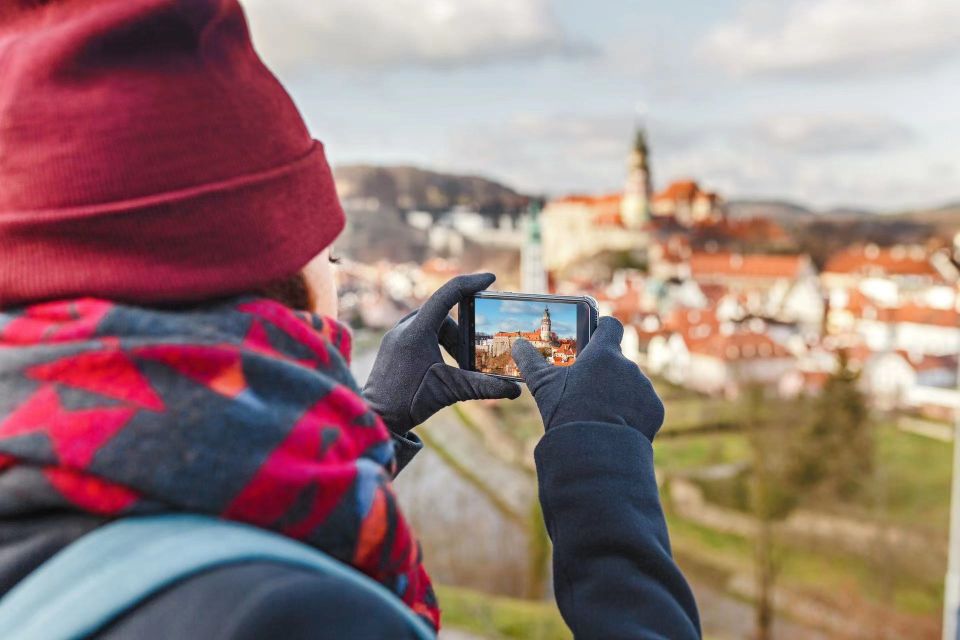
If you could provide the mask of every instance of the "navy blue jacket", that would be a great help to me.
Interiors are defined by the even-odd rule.
[[[636,639],[659,638],[681,640],[700,637],[700,625],[695,600],[672,556],[654,473],[652,443],[635,429],[626,426],[602,423],[572,423],[551,428],[535,449],[541,503],[547,528],[554,546],[554,585],[559,610],[577,639]]]
[[[551,429],[536,448],[542,509],[554,547],[555,590],[562,615],[578,639],[663,638],[678,640],[700,637],[696,604],[671,555],[653,471],[652,447],[646,437],[625,426],[597,423],[574,423]],[[167,589],[120,618],[98,635],[101,640],[205,638],[210,640],[384,638],[399,640],[411,637],[396,614],[389,611],[365,593],[309,571],[262,562],[256,562],[208,571]],[[34,517],[0,521],[0,594],[8,589],[57,551],[99,525],[103,520],[79,514],[39,513]],[[405,465],[422,445],[414,437],[397,445],[400,462]]]

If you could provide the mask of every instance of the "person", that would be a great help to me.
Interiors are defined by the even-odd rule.
[[[350,332],[336,322],[336,285],[329,249],[345,223],[322,145],[311,138],[294,104],[255,54],[238,0],[26,0],[0,5],[0,513],[0,594],[9,594],[49,561],[107,523],[147,514],[187,512],[242,522],[301,541],[369,576],[436,629],[440,612],[414,536],[393,493],[392,480],[423,446],[412,430],[441,408],[462,400],[517,398],[519,385],[445,364],[440,349],[456,350],[457,330],[448,313],[458,301],[493,284],[490,273],[455,278],[386,334],[366,386],[361,391],[349,371]],[[663,406],[646,377],[618,351],[622,327],[606,317],[574,366],[557,370],[543,363],[529,344],[517,343],[514,354],[542,414],[546,432],[536,451],[541,503],[554,548],[555,587],[560,611],[578,638],[692,638],[700,635],[696,602],[672,557],[653,472],[651,441],[663,421]],[[198,573],[164,589],[95,631],[96,638],[414,638],[394,609],[342,580],[284,564],[254,560]]]

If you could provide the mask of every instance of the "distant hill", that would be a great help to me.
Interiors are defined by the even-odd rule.
[[[431,171],[409,166],[386,166],[348,165],[336,167],[334,172],[339,194],[343,200],[360,199],[377,199],[381,208],[404,211],[417,210],[436,212],[445,211],[459,205],[487,214],[516,213],[525,209],[531,198],[495,181],[476,176],[455,175]]]
[[[881,216],[884,219],[900,221],[907,221],[931,226],[944,234],[952,234],[960,232],[960,202],[930,209],[895,213]]]
[[[814,216],[815,212],[808,208],[792,202],[777,200],[744,199],[729,201],[726,206],[731,218],[749,218],[766,217],[781,221],[797,220]]]

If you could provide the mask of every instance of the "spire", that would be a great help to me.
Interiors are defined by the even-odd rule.
[[[633,152],[641,159],[644,168],[647,168],[648,162],[649,150],[646,131],[642,126],[638,125],[635,132]]]
[[[540,339],[545,342],[552,340],[552,324],[548,307],[545,306],[543,315],[541,320],[540,333]]]
[[[650,202],[652,198],[652,184],[649,157],[649,147],[645,128],[639,125],[635,129],[633,145],[628,160],[628,172],[621,209],[621,215],[627,228],[640,228],[649,219],[650,211]]]

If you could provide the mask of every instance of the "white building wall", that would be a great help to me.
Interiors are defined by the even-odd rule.
[[[744,360],[737,363],[737,377],[740,379],[733,382],[771,384],[779,380],[796,366],[795,360],[791,358],[760,358],[751,360]]]
[[[910,389],[916,385],[917,375],[915,371],[903,357],[896,353],[889,352],[876,355],[868,360],[863,369],[861,382],[866,392],[883,408],[892,409],[903,405],[907,399]]]
[[[856,324],[856,331],[863,338],[866,345],[871,351],[882,351],[896,348],[896,338],[895,333],[889,324],[881,321],[860,319]]]
[[[544,253],[543,257],[544,263],[549,271],[562,270],[584,259],[605,251],[628,251],[645,249],[648,243],[649,237],[644,231],[617,227],[598,226],[594,224],[595,211],[587,206],[579,204],[551,203],[544,209],[540,219],[543,237]]]
[[[686,380],[689,374],[691,357],[684,340],[679,334],[673,334],[668,341],[668,350],[669,348],[668,360],[664,369],[664,374],[667,379],[676,384],[687,384]]]
[[[960,328],[921,324],[907,323],[899,323],[896,328],[896,340],[897,348],[905,350],[912,354],[935,355],[935,356],[960,354]]]
[[[638,331],[634,326],[629,324],[624,327],[623,338],[621,342],[621,349],[625,357],[636,363],[640,364],[640,343]]]
[[[730,380],[730,371],[726,363],[718,358],[701,354],[690,354],[686,385],[689,388],[703,393],[714,394],[722,392]]]
[[[670,354],[667,339],[661,335],[657,335],[650,339],[647,349],[647,366],[650,372],[657,375],[661,375],[670,359]]]
[[[824,298],[817,277],[807,277],[796,282],[784,299],[781,314],[784,320],[795,321],[807,327],[820,327],[823,321],[825,309]]]

